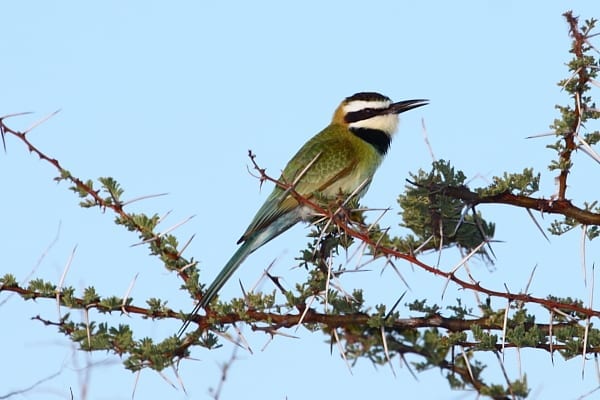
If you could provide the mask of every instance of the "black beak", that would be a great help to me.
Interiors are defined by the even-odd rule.
[[[418,99],[414,100],[407,100],[391,104],[387,109],[381,109],[381,115],[389,114],[393,113],[395,114],[399,114],[428,104],[429,100],[423,99]]]
[[[398,114],[428,104],[428,100],[420,99],[416,100],[407,100],[391,104],[388,108],[367,108],[349,113],[344,118],[347,123],[351,123],[368,119],[379,115]]]

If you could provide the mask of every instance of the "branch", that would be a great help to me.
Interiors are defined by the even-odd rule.
[[[508,300],[539,304],[550,310],[559,309],[579,313],[588,317],[595,316],[600,317],[600,310],[596,310],[571,303],[564,303],[548,299],[540,298],[523,293],[512,293],[504,291],[496,291],[482,286],[477,282],[466,281],[456,276],[454,272],[447,272],[438,267],[431,266],[417,259],[415,255],[401,252],[392,248],[382,246],[370,237],[368,232],[351,228],[345,215],[340,208],[333,211],[325,208],[311,199],[305,198],[294,190],[293,185],[282,182],[267,175],[264,170],[257,165],[254,154],[249,152],[249,156],[260,176],[260,181],[269,181],[289,192],[299,203],[311,207],[314,211],[328,219],[344,233],[366,244],[372,248],[375,257],[382,255],[399,259],[403,259],[434,275],[442,277],[457,284],[464,289],[469,289],[479,293],[483,293],[491,297],[503,298]],[[522,196],[516,196],[509,194],[503,194],[480,199],[476,193],[470,191],[466,188],[450,188],[456,196],[461,195],[474,205],[484,202],[493,203],[492,199],[498,196],[498,203],[512,204],[507,201],[514,198],[515,205],[524,204],[537,204],[538,199],[532,199]],[[575,212],[576,207],[562,207],[562,209],[552,206],[550,202],[540,201],[555,213],[567,213],[575,215],[583,214],[587,218],[591,217],[595,220],[600,217],[596,214],[589,213],[579,209]],[[439,186],[436,190],[446,190],[447,188]],[[563,201],[561,205],[571,202]]]
[[[550,200],[520,195],[515,195],[507,191],[498,194],[486,196],[482,196],[477,193],[470,190],[465,186],[454,187],[450,186],[434,185],[426,188],[433,192],[438,192],[445,195],[465,201],[469,205],[474,206],[481,204],[501,204],[510,205],[521,208],[537,210],[543,213],[555,214],[559,214],[577,221],[583,225],[600,225],[600,214],[594,213],[580,208],[574,205],[568,200]],[[409,182],[415,185],[417,183]]]
[[[4,121],[8,118],[23,114],[24,113],[0,116],[0,132],[3,142],[5,134],[10,134],[24,143],[29,151],[54,167],[60,175],[54,179],[58,181],[66,180],[74,186],[70,188],[81,196],[90,198],[84,205],[88,207],[93,205],[104,211],[110,208],[117,216],[117,221],[129,229],[137,232],[144,243],[148,243],[152,252],[160,257],[170,269],[175,270],[183,281],[187,284],[190,277],[187,269],[193,264],[182,256],[183,250],[179,250],[163,240],[165,233],[158,234],[153,231],[154,226],[150,223],[144,224],[140,221],[147,222],[152,219],[144,218],[140,219],[134,214],[127,213],[124,209],[125,204],[129,204],[133,201],[125,202],[120,202],[118,184],[111,178],[99,178],[109,196],[102,197],[99,190],[94,189],[90,180],[86,182],[74,176],[60,164],[58,160],[47,155],[29,141],[27,135],[31,129],[21,132],[8,127]],[[34,127],[46,120],[46,118],[34,125]]]

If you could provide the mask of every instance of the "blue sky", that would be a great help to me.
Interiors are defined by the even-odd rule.
[[[275,176],[301,144],[327,124],[340,99],[359,91],[379,91],[394,99],[429,98],[432,104],[403,115],[400,130],[363,203],[376,208],[394,207],[383,220],[397,230],[397,197],[409,172],[428,168],[431,161],[420,126],[423,118],[435,156],[450,160],[481,186],[493,176],[531,166],[543,174],[541,196],[548,197],[554,192],[553,174],[545,169],[554,153],[544,147],[550,139],[524,140],[526,136],[546,132],[557,114],[553,106],[567,100],[555,83],[566,76],[569,40],[562,13],[570,8],[585,18],[600,17],[594,1],[513,2],[323,2],[309,1],[296,4],[249,2],[105,2],[99,3],[19,1],[4,5],[0,27],[3,81],[0,114],[33,111],[35,115],[10,121],[12,127],[25,128],[37,119],[60,108],[62,112],[33,131],[29,139],[82,179],[113,176],[125,187],[127,198],[166,192],[170,195],[133,204],[131,210],[162,214],[172,209],[166,228],[192,215],[196,217],[176,231],[182,241],[197,234],[186,254],[199,260],[210,281],[235,249],[235,243],[270,190],[259,190],[258,182],[247,173],[247,149],[253,149],[259,163]],[[4,188],[0,250],[4,255],[1,270],[25,279],[29,273],[57,282],[74,247],[78,247],[66,283],[79,289],[93,284],[102,295],[123,296],[135,274],[139,274],[132,296],[140,304],[149,297],[164,297],[175,310],[192,307],[174,275],[166,273],[142,246],[131,248],[137,239],[112,223],[113,215],[77,208],[78,199],[63,185],[52,181],[56,171],[29,154],[22,144],[8,137],[8,151],[0,157],[0,178]],[[438,370],[426,372],[415,381],[405,367],[396,366],[396,378],[387,367],[374,368],[368,361],[359,361],[351,375],[335,350],[330,355],[326,337],[298,330],[299,340],[280,337],[263,349],[268,337],[245,330],[255,353],[238,352],[220,398],[304,399],[310,397],[358,398],[384,396],[460,399],[474,395],[450,391]],[[129,399],[136,384],[135,376],[123,370],[119,359],[106,354],[82,354],[51,328],[29,319],[35,315],[56,318],[56,305],[51,302],[24,302],[14,295],[0,306],[4,343],[0,395],[23,388],[54,373],[62,371],[27,394],[27,398],[70,398],[69,387],[79,399],[84,386],[89,399]],[[524,289],[533,266],[538,266],[530,291],[541,298],[549,294],[590,298],[582,279],[579,230],[546,243],[524,211],[495,206],[481,209],[488,218],[497,222],[496,267],[473,264],[477,277],[494,289]],[[583,379],[581,358],[566,362],[539,352],[521,351],[521,365],[533,390],[531,398],[576,398],[598,385],[592,361],[588,361]],[[253,255],[224,289],[223,296],[239,295],[238,278],[249,288],[259,277],[264,267],[276,259],[275,270],[289,286],[303,278],[303,270],[289,270],[298,251],[306,242],[306,227],[298,226]],[[191,398],[209,398],[208,389],[219,385],[220,365],[231,357],[232,346],[227,342],[221,350],[210,352],[199,349],[179,369]],[[377,269],[348,286],[365,285],[371,303],[392,302],[404,287],[390,269],[380,275]],[[568,194],[578,204],[592,196],[586,186],[598,165],[578,152]],[[186,398],[155,373],[145,370],[137,381],[136,398]],[[401,264],[412,289],[409,300],[426,298],[439,301],[444,283]],[[178,321],[142,321],[122,316],[141,336],[164,337],[179,329]],[[518,353],[508,351],[505,358],[512,378],[518,376]],[[588,268],[599,259],[594,242],[587,249]],[[454,251],[445,251],[441,260],[450,267],[459,257]],[[445,299],[474,297],[450,287]],[[502,380],[493,366],[488,380]],[[170,370],[164,374],[176,382]]]

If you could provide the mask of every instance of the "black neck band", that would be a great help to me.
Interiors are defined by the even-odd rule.
[[[376,149],[379,154],[384,155],[386,154],[390,146],[391,142],[391,137],[383,131],[381,130],[365,128],[350,128],[350,131],[355,135],[371,145]]]

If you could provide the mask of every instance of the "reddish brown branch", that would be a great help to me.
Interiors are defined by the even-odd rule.
[[[133,218],[125,211],[122,204],[117,201],[107,202],[100,196],[99,191],[92,188],[80,179],[74,176],[60,164],[58,160],[47,155],[31,143],[27,137],[27,132],[21,132],[6,126],[5,119],[10,116],[0,117],[0,132],[3,142],[5,134],[10,134],[22,141],[30,152],[35,154],[41,159],[52,165],[59,173],[59,177],[55,178],[57,180],[66,180],[72,183],[76,189],[87,194],[101,210],[110,209],[122,219],[128,222],[139,234],[144,239],[151,237],[157,248],[164,250],[162,255],[167,259],[174,261],[181,261],[181,265],[189,265],[188,261],[183,258],[178,250],[163,249],[161,237],[146,229],[142,226],[135,222]],[[178,269],[177,272],[184,282],[188,282],[189,276],[185,269]]]
[[[454,187],[450,186],[437,186],[429,187],[428,190],[440,192],[448,196],[465,201],[468,204],[474,206],[480,204],[502,204],[539,211],[543,213],[558,214],[574,219],[583,225],[600,225],[600,214],[594,213],[580,208],[574,205],[568,200],[551,200],[511,194],[510,192],[503,192],[499,194],[488,196],[481,196],[475,192],[471,191],[465,186]]]
[[[271,321],[269,329],[292,328],[301,323],[322,324],[332,329],[356,326],[367,326],[372,316],[364,313],[359,313],[339,315],[318,312],[312,309],[295,314],[282,314],[249,309],[242,315],[234,312],[219,316],[219,323],[226,324],[232,324],[250,319],[254,321]],[[386,327],[386,331],[396,331],[400,332],[407,329],[428,328],[442,328],[452,332],[470,331],[474,324],[486,330],[500,330],[504,328],[502,324],[497,322],[495,317],[484,317],[468,319],[463,318],[443,317],[438,315],[424,317],[400,318],[390,321]],[[153,318],[180,318],[180,314],[168,308],[164,308],[159,312],[154,312],[150,309],[131,305],[120,305],[112,307],[107,307],[98,302],[87,302],[81,298],[71,297],[68,301],[72,304],[69,308],[96,309],[103,312],[121,311]],[[55,300],[55,294],[45,294],[33,291],[17,286],[0,286],[0,292],[4,291],[17,293],[25,297],[33,299],[44,298],[50,300]],[[209,328],[215,322],[204,316],[196,315],[194,319],[199,325],[200,332]],[[531,328],[535,327],[545,334],[550,335],[550,324],[524,323],[525,328]],[[552,329],[556,330],[562,327],[573,326],[576,322],[552,323]],[[62,322],[56,322],[37,317],[33,317],[47,325],[62,326]],[[556,308],[566,309],[563,303],[555,303]],[[253,327],[253,330],[265,330],[260,327]]]
[[[577,117],[574,120],[568,132],[563,133],[564,149],[560,154],[560,165],[562,166],[558,181],[559,188],[557,197],[560,201],[565,199],[567,184],[567,178],[570,171],[571,157],[572,152],[576,150],[575,136],[582,121],[581,117],[583,113],[581,101],[583,93],[586,91],[586,85],[590,78],[588,74],[587,68],[580,67],[574,72],[577,76],[577,87],[576,92],[572,95],[575,102],[573,111]],[[569,25],[569,33],[572,39],[572,46],[570,51],[580,60],[584,58],[585,54],[584,46],[587,39],[586,35],[580,30],[577,17],[573,16],[572,12],[570,11],[563,14]]]
[[[107,307],[99,302],[92,302],[86,301],[82,298],[71,297],[69,300],[69,305],[62,304],[62,297],[58,296],[61,301],[61,305],[73,309],[96,309],[103,312],[107,312],[120,311],[132,314],[138,314],[153,318],[165,317],[174,318],[180,318],[180,314],[172,310],[165,308],[159,312],[155,312],[150,309],[126,304],[119,305],[112,307]],[[56,294],[52,294],[42,293],[15,285],[8,286],[0,285],[0,291],[11,292],[16,293],[27,299],[37,299],[41,298],[45,299],[56,300]]]
[[[417,259],[414,255],[400,252],[394,249],[381,246],[369,236],[368,232],[359,231],[349,226],[346,219],[335,213],[324,208],[310,199],[305,198],[295,191],[293,186],[277,180],[269,176],[257,165],[253,154],[249,151],[249,156],[255,168],[259,172],[261,181],[270,181],[288,191],[301,204],[307,205],[328,218],[342,231],[348,235],[357,239],[373,248],[374,254],[403,259],[434,275],[442,277],[455,283],[464,289],[468,289],[494,297],[502,298],[512,301],[518,301],[538,304],[549,309],[558,309],[582,314],[589,317],[593,316],[600,317],[600,311],[568,303],[563,303],[533,296],[523,293],[512,293],[504,291],[497,291],[483,287],[478,282],[474,283],[460,278],[451,272],[447,272],[437,267],[431,266]],[[515,198],[515,205],[524,204],[536,205],[541,200],[508,194],[500,194],[497,201],[493,201],[495,196],[479,198],[477,194],[465,188],[451,188],[457,190],[456,195],[461,194],[472,203],[477,204],[478,199],[482,202],[491,203],[510,204],[509,199]],[[563,205],[562,213],[550,203],[540,202],[549,208],[545,211],[564,214],[565,212],[575,215],[581,214],[592,219],[597,224],[598,215],[580,209],[574,210],[574,206],[567,207],[563,206],[571,202],[565,201],[559,203]]]

